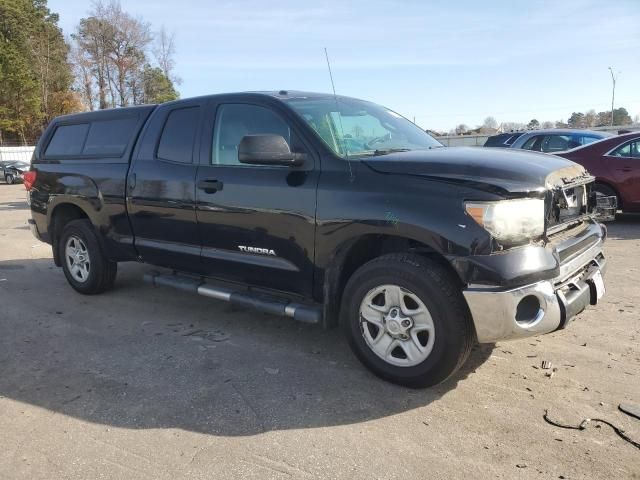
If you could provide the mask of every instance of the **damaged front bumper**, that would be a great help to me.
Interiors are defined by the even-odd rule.
[[[554,247],[554,256],[557,262],[553,277],[513,287],[477,284],[471,283],[463,292],[473,318],[478,341],[482,343],[491,343],[501,340],[519,338],[551,332],[565,327],[570,320],[588,306],[596,304],[604,293],[603,275],[606,269],[606,260],[602,251],[602,247],[606,236],[606,229],[595,222],[586,231],[597,229],[602,233],[596,237],[590,236],[588,244],[585,248],[575,249],[577,245],[584,247],[585,243],[584,236],[578,241],[565,240],[559,249]]]

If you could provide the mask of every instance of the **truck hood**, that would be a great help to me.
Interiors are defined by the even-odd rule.
[[[367,158],[363,161],[371,168],[380,173],[414,175],[440,180],[466,184],[471,187],[503,194],[529,194],[565,185],[590,176],[583,167],[562,157],[514,149],[473,147],[446,147],[435,149],[394,153]]]

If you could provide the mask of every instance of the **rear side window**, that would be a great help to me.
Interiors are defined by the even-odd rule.
[[[175,162],[184,163],[192,163],[194,140],[199,118],[199,107],[192,107],[182,108],[171,111],[165,123],[158,146],[157,155],[159,159]]]
[[[582,136],[582,145],[586,145],[594,142],[599,140],[601,139],[599,137],[589,136],[584,135],[586,136]]]
[[[49,143],[45,152],[45,156],[69,156],[80,155],[82,151],[89,127],[87,122],[82,124],[68,125],[62,125],[57,127],[50,142]]]
[[[135,129],[138,119],[137,117],[128,117],[124,118],[92,122],[82,154],[85,155],[116,156],[121,156],[124,152]]]

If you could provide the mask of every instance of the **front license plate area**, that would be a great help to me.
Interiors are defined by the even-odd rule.
[[[597,271],[591,278],[589,282],[591,290],[591,304],[596,305],[604,295],[606,291],[604,282],[601,271]]]

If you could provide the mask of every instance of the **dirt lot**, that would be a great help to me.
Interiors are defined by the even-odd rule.
[[[218,478],[567,478],[640,478],[640,451],[616,436],[611,429],[590,424],[584,431],[558,429],[542,421],[545,408],[556,419],[576,425],[586,417],[608,419],[640,441],[640,422],[616,410],[620,402],[640,404],[640,217],[626,215],[610,226],[608,292],[602,304],[581,315],[567,330],[542,337],[475,349],[465,369],[453,380],[430,390],[414,391],[390,385],[372,376],[356,361],[336,330],[327,332],[289,320],[241,310],[205,298],[148,286],[141,281],[145,265],[122,264],[115,291],[89,298],[74,293],[52,261],[50,248],[34,239],[25,223],[28,213],[23,186],[0,186],[0,478],[42,479],[65,478]],[[542,360],[549,360],[558,370],[549,378],[540,367]]]

